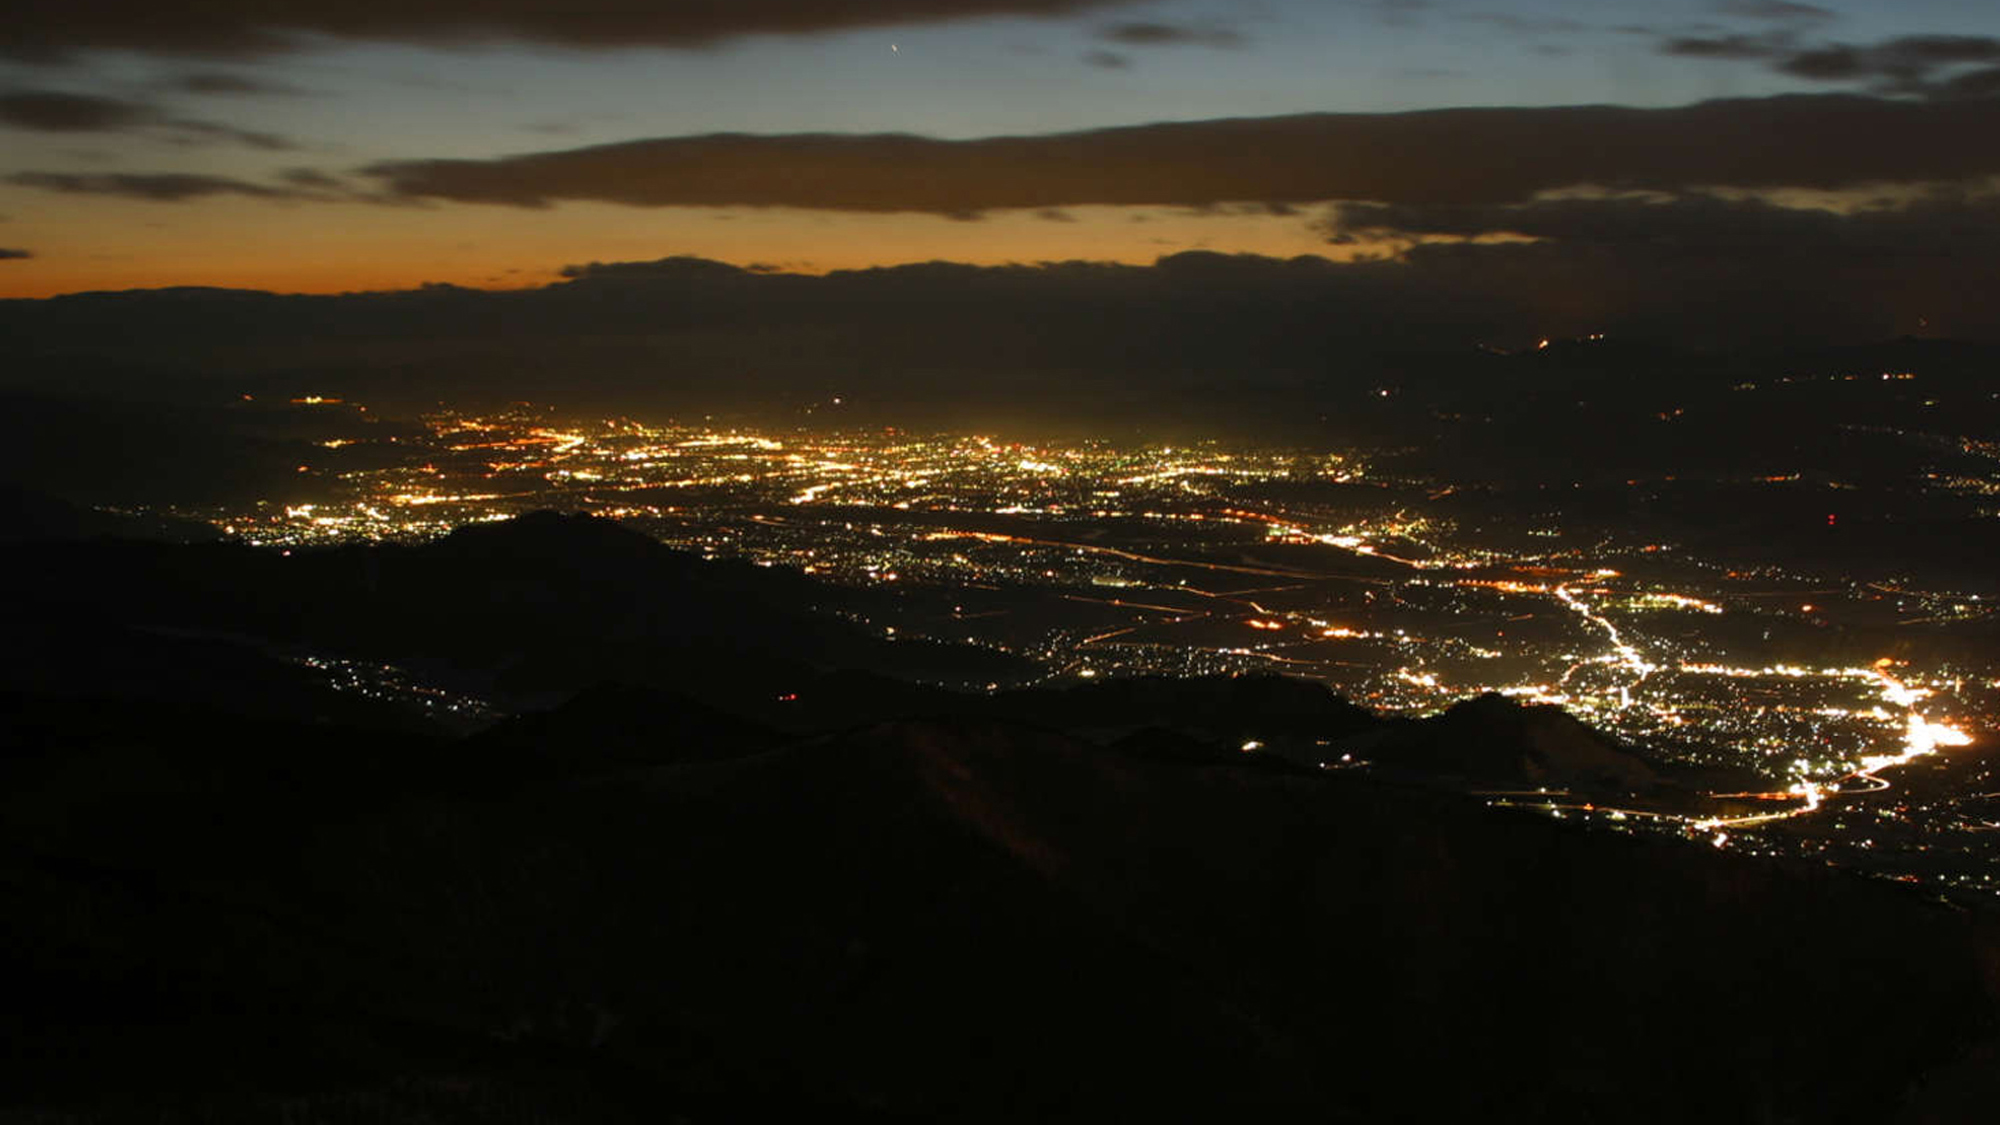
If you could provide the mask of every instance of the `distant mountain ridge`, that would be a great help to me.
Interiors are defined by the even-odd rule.
[[[354,546],[280,553],[229,543],[182,547],[132,542],[56,543],[16,549],[42,576],[38,599],[8,607],[23,622],[75,632],[93,627],[197,630],[386,660],[424,659],[451,665],[501,691],[532,697],[563,696],[607,679],[640,673],[675,689],[697,688],[717,670],[739,691],[754,680],[753,698],[828,666],[902,670],[918,666],[980,682],[1020,675],[1027,665],[990,650],[917,641],[899,644],[867,634],[817,608],[836,594],[795,573],[685,555],[607,520],[542,512],[503,524],[466,528],[430,544]]]
[[[1436,717],[1421,721],[1389,724],[1341,743],[1338,748],[1390,768],[1459,779],[1472,783],[1520,783],[1607,792],[1645,792],[1659,785],[1662,777],[1640,757],[1553,705],[1523,704],[1492,692],[1454,704]]]
[[[83,507],[44,493],[0,482],[0,545],[86,539],[119,538],[183,543],[216,541],[222,534],[208,524],[157,516],[136,516]]]
[[[1410,273],[1408,263],[1345,266],[1312,257],[1282,259],[1188,251],[1146,266],[1077,262],[981,267],[943,261],[812,275],[765,272],[692,258],[578,267],[569,278],[540,288],[486,291],[439,284],[406,291],[315,295],[195,288],[92,293],[0,302],[0,335],[16,342],[12,388],[57,391],[90,384],[99,395],[167,402],[219,387],[261,395],[337,393],[388,408],[422,409],[442,399],[466,408],[548,397],[546,372],[564,370],[565,408],[643,413],[797,408],[839,386],[856,407],[927,416],[1123,419],[1260,419],[1268,432],[1294,409],[1337,401],[1372,425],[1378,414],[1360,395],[1376,386],[1496,376],[1517,384],[1589,373],[1673,373],[1679,382],[1870,351],[1908,326],[1878,311],[1764,324],[1725,304],[1701,310],[1720,320],[1714,333],[1675,328],[1671,310],[1628,308],[1627,324],[1556,323],[1514,300],[1421,300],[1398,286],[1360,282]],[[1926,365],[1992,358],[1993,343],[1964,345],[1958,358],[1924,340]],[[1477,349],[1530,350],[1517,364]],[[1539,355],[1532,348],[1537,333],[1554,337]]]

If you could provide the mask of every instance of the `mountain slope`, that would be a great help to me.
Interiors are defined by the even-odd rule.
[[[533,1109],[519,1120],[594,1120],[634,1111],[728,1120],[750,1105],[954,1120],[1260,1106],[1338,1120],[1885,1120],[1910,1082],[1983,1034],[1995,1015],[1974,927],[1891,888],[1506,814],[1449,795],[1354,778],[1148,762],[1022,726],[955,720],[882,725],[727,760],[640,769],[496,795],[471,782],[386,783],[371,796],[325,800],[307,777],[247,776],[202,822],[212,847],[166,851],[80,832],[42,834],[5,864],[10,986],[21,1002],[7,1089],[13,1105],[77,1105],[83,1120],[106,1120],[84,1074],[48,1054],[55,1041],[144,1100],[165,1098],[158,1083],[240,1107],[287,1090],[313,1107],[387,1090],[445,1090]],[[14,787],[13,818],[57,802],[90,808],[102,775],[68,774]],[[538,732],[556,755],[595,728],[556,716]],[[544,1090],[524,1077],[523,1056],[557,1075]],[[139,1062],[158,1049],[177,1061],[164,1075]]]

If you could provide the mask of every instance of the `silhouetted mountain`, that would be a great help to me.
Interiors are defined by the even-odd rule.
[[[74,630],[95,623],[208,632],[384,660],[437,662],[521,698],[555,699],[615,677],[676,691],[717,691],[760,700],[787,688],[816,667],[925,668],[938,678],[1013,679],[1029,665],[990,650],[938,644],[899,644],[866,634],[816,607],[840,595],[793,572],[691,557],[604,519],[541,513],[504,523],[473,526],[421,546],[381,545],[273,552],[228,543],[180,548],[135,543],[52,544],[21,558],[41,575],[38,599],[9,607],[13,614]]]
[[[1108,749],[1147,761],[1196,765],[1221,765],[1230,763],[1230,752],[1224,748],[1175,730],[1161,727],[1148,727],[1125,735],[1108,744]]]
[[[252,503],[282,489],[282,498],[295,504],[316,499],[329,487],[322,478],[297,471],[300,464],[326,465],[330,452],[294,435],[271,433],[240,411],[227,411],[216,404],[236,396],[212,388],[168,387],[142,379],[119,395],[93,378],[58,378],[37,393],[22,394],[0,387],[0,476],[36,490],[92,504],[197,506],[206,503]],[[95,397],[79,396],[78,387],[92,387]]]
[[[0,335],[16,343],[7,383],[47,392],[85,380],[107,392],[163,399],[221,385],[265,396],[323,392],[416,409],[446,400],[465,407],[547,396],[550,371],[560,371],[568,407],[636,412],[794,409],[838,387],[863,411],[881,407],[902,417],[1087,419],[1101,426],[1131,419],[1279,424],[1364,407],[1357,392],[1416,373],[1462,371],[1480,343],[1514,349],[1546,332],[1552,352],[1602,344],[1583,367],[1615,375],[1614,359],[1665,370],[1663,340],[1688,350],[1680,381],[1718,365],[1702,349],[1755,348],[1760,358],[1801,354],[1795,345],[1887,337],[1910,326],[1908,275],[1896,274],[1897,301],[1830,269],[1798,269],[1798,256],[1826,253],[1839,239],[1828,234],[1740,260],[1703,253],[1634,269],[1595,244],[1425,244],[1393,261],[1288,260],[1192,251],[1167,256],[1151,267],[1079,262],[983,267],[937,262],[809,276],[764,273],[688,258],[579,267],[569,280],[536,289],[491,292],[442,286],[402,292],[312,296],[194,289],[75,294],[45,300],[0,302]],[[1997,327],[1987,307],[1961,296],[1984,287],[1982,254],[1940,255],[1922,273],[1964,270],[1931,297],[1959,306],[1943,323],[1968,336],[1990,338]],[[1619,288],[1618,310],[1600,304],[1607,286]],[[1757,216],[1740,229],[1765,229],[1769,216]],[[1569,368],[1560,354],[1539,371]]]
[[[1905,1088],[1983,1034],[1995,1013],[1972,926],[1888,887],[1502,813],[1459,798],[1354,777],[1149,763],[1047,733],[991,723],[903,723],[723,761],[689,762],[506,796],[388,783],[374,800],[320,790],[316,773],[205,768],[212,790],[198,803],[132,770],[13,769],[1,804],[14,847],[0,854],[10,1020],[0,1021],[6,1107],[100,1122],[134,1105],[195,1120],[294,1119],[581,1121],[736,1119],[757,1112],[971,1119],[1257,1110],[1340,1120],[1884,1121]],[[218,760],[200,725],[105,735],[154,745],[158,758]],[[584,753],[550,723],[552,757]],[[130,811],[147,827],[99,833]],[[162,850],[155,827],[173,821],[176,845]]]
[[[1481,783],[1519,784],[1626,793],[1649,790],[1661,781],[1657,772],[1638,756],[1555,706],[1525,704],[1491,693],[1451,705],[1443,714],[1424,720],[1396,722],[1343,742],[1338,748],[1390,768]]]
[[[136,516],[78,506],[57,497],[0,482],[0,544],[44,542],[54,540],[113,538],[156,540],[171,542],[210,542],[222,537],[212,526],[196,522],[157,516]]]
[[[1278,753],[1269,752],[1262,746],[1232,747],[1217,741],[1205,741],[1177,730],[1160,727],[1150,727],[1129,733],[1105,745],[1108,750],[1147,762],[1196,766],[1224,767],[1286,773],[1308,773],[1317,771],[1317,766],[1307,765]]]
[[[1794,351],[1785,355],[1786,365],[1809,371],[1845,374],[1868,375],[1922,371],[1941,378],[1990,377],[1996,356],[1996,345],[1970,340],[1923,338],[1906,335],[1895,338],[1848,345]]]
[[[1172,737],[1205,747],[1200,756],[1240,755],[1242,743],[1255,741],[1293,752],[1299,760],[1318,764],[1310,747],[1375,727],[1381,720],[1320,684],[1272,675],[1220,675],[1181,679],[1154,676],[1109,678],[987,693],[950,691],[856,670],[837,670],[801,680],[796,690],[784,693],[780,704],[755,713],[773,724],[795,732],[832,732],[867,724],[912,717],[1021,723],[1101,744],[1149,730],[1171,730]]]
[[[462,750],[481,772],[491,771],[508,784],[568,781],[664,765],[729,759],[765,751],[785,740],[784,736],[683,696],[608,682],[580,693],[552,710],[520,714],[466,740]]]
[[[0,647],[0,684],[11,690],[73,699],[104,698],[209,708],[251,717],[413,731],[431,729],[430,723],[407,707],[356,692],[337,690],[325,674],[274,654],[271,648],[246,638],[196,631],[127,626],[88,615],[74,607],[20,599],[0,611],[9,644]]]
[[[994,698],[992,714],[1081,734],[1125,732],[1159,724],[1211,739],[1234,743],[1254,739],[1290,738],[1306,740],[1339,738],[1377,725],[1375,715],[1348,702],[1323,684],[1272,675],[1245,675],[1171,679],[1156,676],[1115,678],[1052,689],[1003,693]]]

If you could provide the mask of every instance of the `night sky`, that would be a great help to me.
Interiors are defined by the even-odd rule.
[[[1417,291],[1545,293],[1550,324],[1587,329],[1694,287],[1771,294],[1782,318],[1841,317],[1855,289],[1871,294],[1874,328],[1982,335],[2000,329],[1986,300],[2000,243],[2000,7],[1943,0],[1825,7],[1781,0],[1249,2],[1026,0],[617,4],[224,0],[191,15],[136,0],[83,0],[14,14],[0,45],[0,296],[190,284],[325,293],[446,283],[491,288],[549,285],[571,266],[688,256],[809,274],[936,260],[986,265],[1081,260],[1142,264],[1188,250],[1406,263]]]

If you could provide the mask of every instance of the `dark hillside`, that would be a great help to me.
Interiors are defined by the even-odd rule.
[[[118,1096],[221,1120],[288,1099],[309,1120],[333,1120],[340,1105],[386,1105],[376,1120],[417,1120],[412,1103],[470,1120],[481,1104],[517,1107],[513,1121],[612,1120],[640,1111],[729,1120],[756,1106],[955,1119],[1266,1105],[1341,1120],[1886,1120],[1910,1083],[1988,1031],[1993,1010],[1972,925],[1882,886],[1501,814],[1452,797],[1354,779],[1145,762],[1056,736],[991,723],[893,724],[728,761],[654,768],[506,795],[436,777],[371,775],[371,796],[334,785],[335,759],[285,774],[209,772],[200,800],[134,773],[41,772],[9,787],[9,993],[19,998],[7,1086],[13,1106],[73,1106],[79,1120],[114,1120]],[[151,792],[150,817],[201,816],[179,832],[208,845],[159,850],[150,834],[94,831],[124,814],[108,794],[121,786]],[[593,734],[589,715],[571,732],[558,713],[536,731],[553,749]],[[23,835],[23,819],[60,805],[65,829]],[[182,754],[212,753],[185,727]]]

